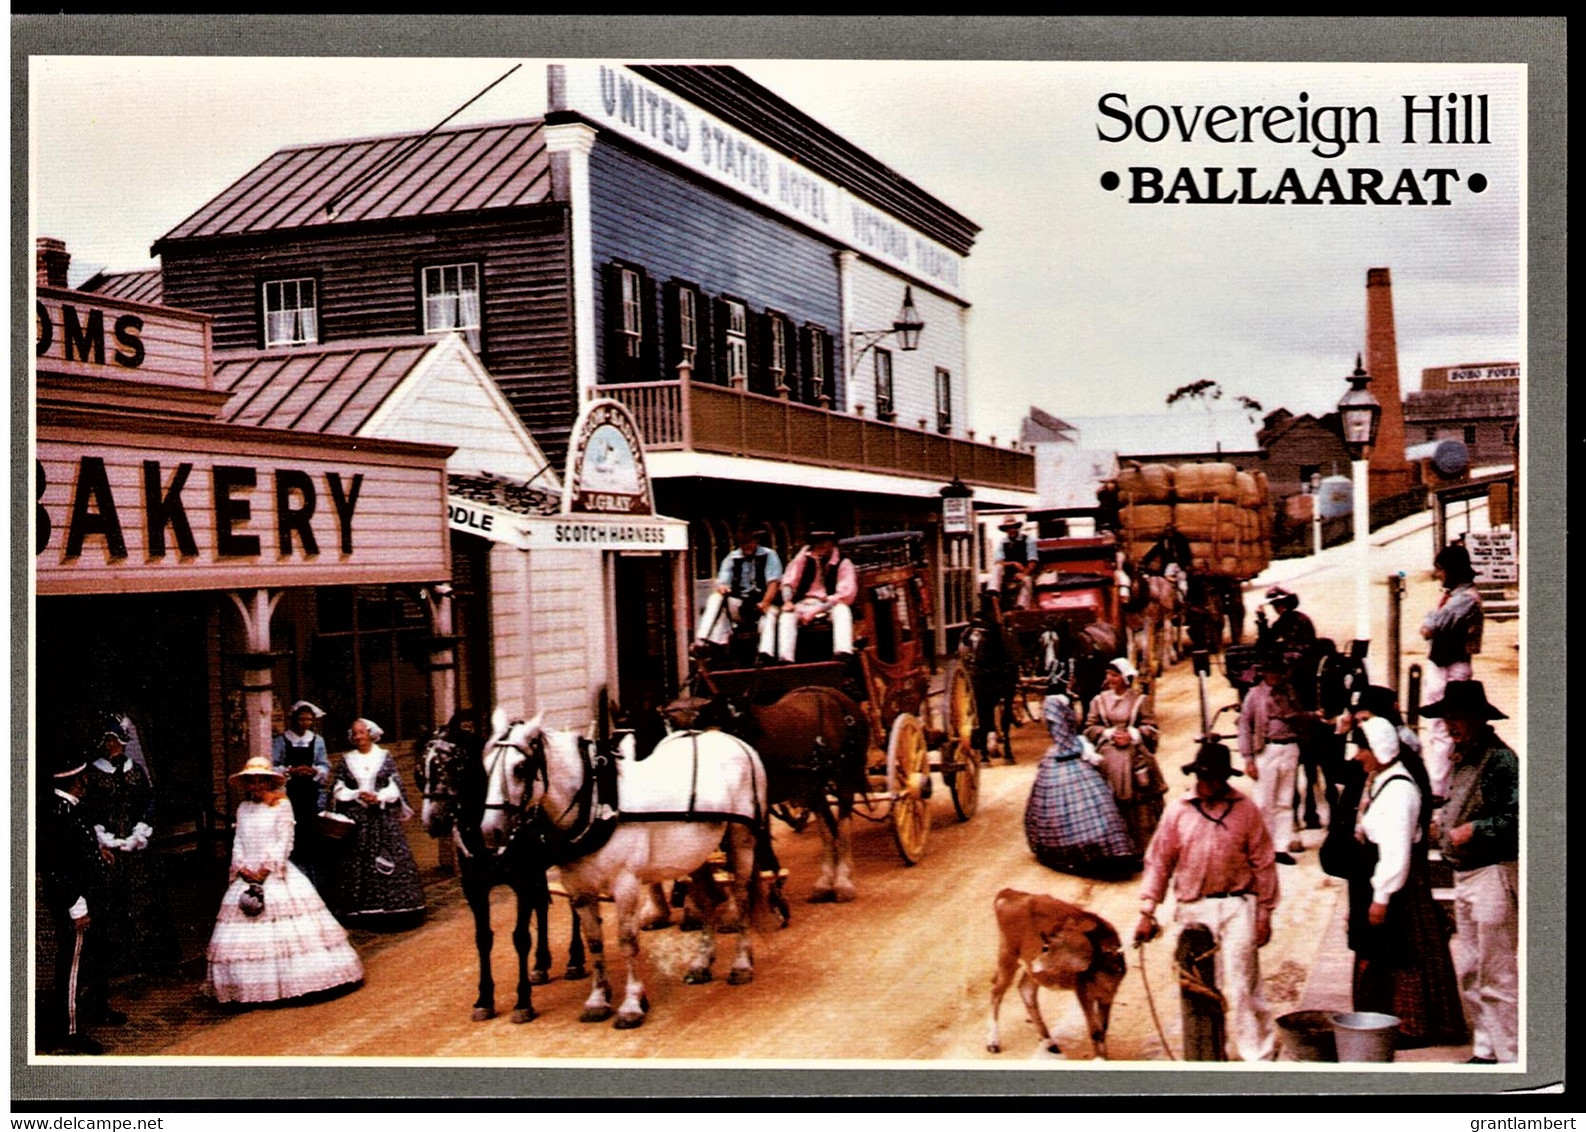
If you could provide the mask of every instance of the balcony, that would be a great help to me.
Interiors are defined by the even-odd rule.
[[[635,418],[649,451],[691,451],[944,481],[957,479],[968,485],[1033,492],[1036,476],[1032,454],[826,410],[783,399],[688,380],[597,386],[597,394],[621,401]]]

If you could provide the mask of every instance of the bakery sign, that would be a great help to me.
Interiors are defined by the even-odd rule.
[[[572,432],[564,481],[563,512],[567,514],[654,515],[654,503],[639,431],[625,405],[611,399],[598,399],[587,403]]]
[[[40,424],[34,463],[34,563],[38,593],[86,593],[425,581],[451,573],[445,522],[445,447],[360,440],[357,449],[268,439],[264,431],[189,424],[183,436],[154,436],[118,431],[106,414],[97,421],[68,426]]]

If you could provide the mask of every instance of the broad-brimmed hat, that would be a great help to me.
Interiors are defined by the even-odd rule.
[[[808,542],[813,543],[825,541],[835,542],[837,538],[836,531],[825,528],[818,529],[813,529],[808,532]]]
[[[275,769],[268,758],[261,756],[254,756],[249,758],[242,769],[228,777],[234,780],[244,780],[254,778],[268,778],[273,780],[278,784],[285,782],[285,775]]]
[[[1230,777],[1243,776],[1243,772],[1233,766],[1230,749],[1226,745],[1219,743],[1205,743],[1200,748],[1193,762],[1182,767],[1182,771],[1187,774],[1194,774],[1201,778],[1226,779]]]
[[[85,772],[87,767],[87,760],[80,754],[66,753],[55,756],[51,761],[51,769],[52,777],[58,783],[62,783]]]
[[[1374,715],[1383,717],[1396,726],[1402,724],[1402,716],[1397,705],[1397,696],[1391,688],[1378,685],[1371,685],[1362,690],[1354,707],[1358,711],[1368,711]]]
[[[124,745],[128,745],[131,740],[131,729],[129,721],[124,715],[114,712],[108,712],[101,718],[100,725],[101,729],[97,741],[101,743],[107,738],[112,738]]]
[[[1013,517],[1009,517],[999,524],[999,530],[1022,530],[1024,524],[1023,520]]]
[[[1291,670],[1287,661],[1281,654],[1271,653],[1260,655],[1256,667],[1259,674],[1268,674],[1289,675]]]
[[[1266,601],[1271,604],[1276,605],[1291,603],[1298,606],[1299,597],[1283,585],[1274,585],[1266,591]]]
[[[1482,682],[1475,680],[1454,680],[1446,685],[1442,699],[1421,708],[1420,715],[1428,718],[1505,719],[1509,717],[1489,703],[1486,697]]]
[[[764,537],[766,533],[765,527],[761,524],[752,522],[744,522],[737,527],[734,534],[734,542],[739,543],[752,540],[758,541]]]

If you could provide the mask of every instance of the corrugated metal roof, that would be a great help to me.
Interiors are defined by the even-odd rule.
[[[1066,419],[1077,432],[1077,446],[1086,450],[1114,452],[1121,456],[1179,455],[1224,452],[1252,452],[1261,449],[1257,437],[1260,421],[1254,422],[1241,410],[1209,412],[1193,409],[1184,412]]]
[[[261,233],[357,222],[532,205],[550,199],[551,181],[541,119],[524,120],[291,147],[277,151],[171,230],[154,245],[156,253],[165,241]]]
[[[311,347],[293,347],[259,351],[222,351],[216,353],[215,372],[218,387],[232,392],[219,418],[226,423],[345,436],[354,435],[438,341],[432,337],[406,336],[388,339],[369,339]]]
[[[160,267],[136,271],[118,272],[100,272],[85,282],[81,289],[89,292],[127,301],[156,305],[161,305],[163,296],[162,275]]]

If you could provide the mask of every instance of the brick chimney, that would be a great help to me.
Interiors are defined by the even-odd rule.
[[[38,286],[45,287],[66,288],[70,258],[64,241],[49,237],[39,237],[36,242],[36,265]]]
[[[1406,460],[1402,394],[1400,390],[1390,271],[1384,267],[1368,269],[1366,284],[1366,335],[1365,366],[1372,379],[1369,389],[1382,406],[1378,436],[1369,458],[1371,500],[1377,500],[1406,491],[1411,487],[1410,469]]]

